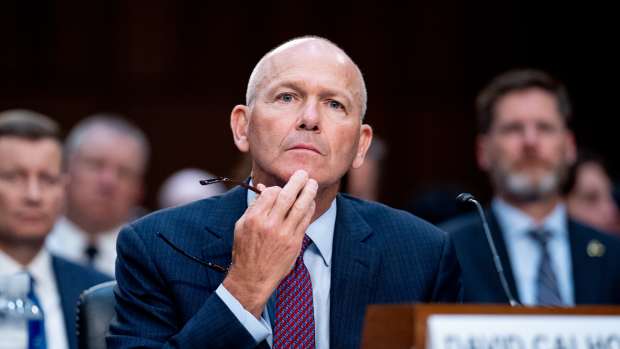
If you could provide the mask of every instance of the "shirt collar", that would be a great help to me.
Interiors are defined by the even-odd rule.
[[[59,229],[57,234],[61,234],[60,238],[65,243],[69,242],[73,243],[76,250],[83,251],[89,243],[88,238],[88,233],[83,230],[76,224],[65,216],[61,216],[56,224],[64,229]],[[97,234],[95,238],[97,247],[104,248],[107,246],[115,246],[116,238],[122,226],[120,226],[104,232],[102,232]]]
[[[39,283],[43,284],[47,283],[48,279],[54,274],[51,265],[51,257],[48,251],[44,248],[42,248],[32,261],[26,266],[20,264],[7,254],[0,250],[0,274],[5,276],[26,271],[31,274],[34,280]]]
[[[506,236],[525,236],[530,230],[541,228],[541,226],[536,224],[533,219],[524,212],[517,208],[511,205],[503,199],[497,197],[492,200],[492,208],[497,217],[499,225]],[[567,224],[567,213],[565,203],[558,203],[551,213],[543,220],[542,228],[551,232],[553,237],[561,237],[566,236],[568,231]]]
[[[317,248],[326,266],[330,267],[333,247],[333,238],[336,218],[337,208],[336,199],[334,199],[331,204],[328,210],[325,212],[313,222],[309,226],[306,233],[312,240],[314,244]]]
[[[316,247],[326,266],[329,267],[331,263],[333,244],[333,238],[335,226],[337,209],[336,199],[334,199],[326,212],[325,212],[307,227],[306,235],[308,235]],[[256,198],[256,193],[250,190],[247,190],[247,201],[248,207]]]
[[[7,254],[0,249],[0,275],[7,276],[24,271],[25,267],[20,264],[13,259]]]

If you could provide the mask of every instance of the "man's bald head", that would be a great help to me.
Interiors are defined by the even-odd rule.
[[[310,52],[321,50],[322,51],[332,51],[337,59],[350,64],[354,70],[359,82],[359,89],[358,94],[361,113],[360,116],[363,120],[367,106],[367,92],[363,76],[360,69],[346,53],[346,52],[327,39],[315,36],[303,36],[305,37],[296,38],[286,42],[273,49],[263,56],[252,71],[248,84],[246,94],[246,105],[251,107],[255,100],[257,93],[265,84],[265,78],[269,76],[269,72],[273,69],[273,58],[288,51],[299,50],[306,50]]]

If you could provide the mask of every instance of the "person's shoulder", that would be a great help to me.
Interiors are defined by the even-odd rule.
[[[128,224],[128,226],[135,230],[164,230],[177,229],[180,227],[190,227],[201,223],[213,218],[228,215],[241,210],[245,202],[241,199],[241,195],[246,192],[234,189],[224,194],[203,199],[186,204],[174,207],[162,209],[148,214]]]
[[[51,254],[54,272],[66,275],[71,275],[72,279],[88,285],[88,287],[104,282],[112,280],[112,277],[89,267],[84,266],[57,255]]]
[[[588,241],[597,240],[608,249],[612,249],[616,253],[620,253],[620,238],[609,233],[600,230],[596,228],[577,221],[569,218],[569,229],[571,234],[578,234],[587,239]]]
[[[216,206],[220,197],[212,197],[200,200],[178,206],[157,210],[143,216],[130,223],[133,227],[140,226],[146,226],[160,223],[162,221],[172,221],[192,219],[198,217],[199,213],[210,209]]]
[[[345,204],[351,205],[355,210],[374,230],[386,235],[398,234],[415,238],[424,238],[444,242],[445,233],[436,226],[409,212],[391,207],[381,203],[363,200],[346,194],[341,194],[342,199]]]
[[[191,250],[195,249],[201,243],[205,243],[213,234],[206,233],[216,231],[217,235],[228,234],[246,207],[246,191],[241,188],[236,188],[220,196],[211,197],[172,208],[168,208],[153,212],[125,225],[121,230],[117,240],[117,250],[122,253],[135,253],[135,248],[140,247],[150,249],[154,246],[159,244],[160,239],[169,240],[178,246]]]
[[[439,224],[439,228],[447,232],[452,236],[457,236],[463,234],[468,234],[472,230],[476,230],[480,229],[481,222],[477,212],[470,212],[465,214],[455,217],[443,223]]]

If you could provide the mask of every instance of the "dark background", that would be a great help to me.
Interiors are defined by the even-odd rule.
[[[364,72],[369,92],[367,120],[389,147],[382,184],[382,201],[401,208],[414,193],[438,185],[455,184],[488,199],[490,190],[485,175],[476,169],[473,152],[476,127],[472,104],[478,90],[496,74],[513,67],[534,67],[546,70],[565,82],[576,108],[574,125],[579,143],[602,153],[609,161],[615,177],[620,171],[616,149],[616,132],[618,76],[618,20],[611,9],[590,2],[578,4],[511,1],[460,2],[434,1],[395,3],[384,1],[303,2],[277,1],[219,1],[109,0],[75,1],[0,1],[0,110],[19,107],[37,110],[55,118],[67,130],[86,115],[100,111],[120,112],[143,128],[152,142],[153,158],[147,177],[147,207],[154,208],[156,189],[169,174],[184,166],[200,167],[220,175],[230,175],[241,157],[234,146],[228,126],[231,107],[244,101],[245,86],[253,66],[267,50],[292,37],[309,34],[327,37],[345,49]]]

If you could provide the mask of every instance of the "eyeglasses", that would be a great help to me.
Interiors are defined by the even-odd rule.
[[[174,250],[186,257],[202,265],[222,273],[226,273],[229,271],[229,267],[224,267],[215,263],[208,261],[203,260],[199,258],[188,253],[173,243],[166,237],[160,232],[157,232],[157,236],[161,239]]]
[[[167,238],[162,234],[158,232],[157,235],[161,239],[174,250],[184,256],[202,265],[210,268],[216,271],[224,273],[228,272],[229,268],[221,266],[215,263],[208,261],[203,260],[199,258],[188,253],[173,243]],[[251,190],[258,194],[262,191],[255,187],[248,184],[244,181],[240,181],[231,179],[226,177],[215,177],[213,178],[200,180],[199,183],[206,186],[207,185],[224,182],[229,182],[229,183],[238,185],[249,190]]]
[[[199,183],[204,186],[217,183],[226,182],[237,185],[252,191],[258,194],[261,194],[261,190],[260,190],[255,187],[248,184],[244,181],[235,180],[225,177],[215,177],[213,178],[200,180]]]
[[[176,245],[161,233],[158,231],[157,236],[165,242],[169,246],[174,250],[184,256],[202,265],[222,273],[227,273],[229,269],[228,267],[225,267],[212,262],[203,260],[185,251],[181,248]],[[258,194],[262,191],[255,187],[248,184],[244,181],[240,181],[231,179],[226,177],[215,177],[213,178],[200,180],[199,183],[206,186],[207,185],[224,182],[229,182],[229,183],[238,185],[249,190],[251,190]]]

